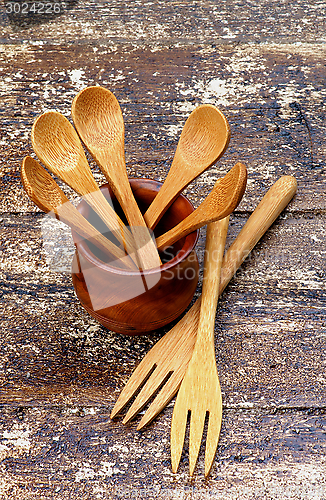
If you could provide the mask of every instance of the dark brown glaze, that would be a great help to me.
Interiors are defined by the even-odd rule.
[[[141,273],[129,271],[117,267],[112,263],[106,262],[101,253],[85,241],[79,243],[73,260],[72,279],[77,296],[85,309],[104,326],[116,332],[131,335],[140,335],[157,329],[176,319],[189,305],[197,286],[199,266],[194,248],[199,234],[195,231],[177,242],[165,252],[161,254],[163,264],[158,268],[147,270]],[[155,236],[162,234],[176,225],[194,210],[192,204],[181,194],[167,211],[154,231]],[[131,186],[140,209],[144,213],[161,187],[161,183],[145,179],[130,179]],[[95,225],[100,224],[91,208],[83,200],[77,209]],[[111,199],[118,214],[122,217],[122,212],[108,184],[101,187],[104,196]]]

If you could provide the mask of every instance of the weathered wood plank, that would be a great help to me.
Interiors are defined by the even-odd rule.
[[[322,406],[325,402],[325,361],[323,357],[326,330],[325,303],[325,216],[287,215],[273,226],[231,283],[221,299],[216,325],[216,343],[218,367],[226,405],[283,406]],[[1,260],[1,310],[0,361],[1,401],[23,403],[26,386],[26,404],[50,404],[56,390],[63,393],[62,400],[69,396],[69,387],[73,402],[79,397],[76,387],[81,387],[80,402],[94,401],[99,387],[98,400],[103,403],[114,400],[137,363],[168,327],[149,336],[132,338],[109,332],[89,317],[79,304],[74,294],[69,275],[49,272],[41,252],[41,235],[38,223],[41,216],[3,216],[4,227]],[[242,214],[232,217],[228,239],[229,244],[247,219]],[[204,232],[198,243],[199,259],[203,261]]]
[[[1,57],[0,76],[4,80],[0,90],[3,101],[1,135],[2,158],[0,196],[0,212],[30,211],[32,206],[23,195],[19,175],[20,162],[23,156],[32,152],[29,136],[34,117],[46,109],[54,108],[69,116],[71,102],[78,89],[87,84],[102,83],[113,90],[121,103],[126,121],[126,156],[130,175],[152,177],[163,180],[169,168],[184,121],[194,107],[203,102],[210,102],[221,107],[230,121],[232,137],[229,149],[218,165],[199,178],[188,190],[194,203],[200,202],[212,186],[216,178],[240,159],[248,166],[251,195],[240,205],[239,210],[251,210],[270,182],[285,173],[295,175],[299,183],[299,192],[292,208],[299,210],[325,210],[324,128],[326,95],[323,84],[325,77],[325,49],[320,45],[308,46],[287,45],[279,46],[220,46],[214,49],[186,48],[166,49],[158,53],[145,50],[131,49],[131,53],[121,48],[111,52],[101,48],[94,53],[93,46],[51,47],[11,46],[5,46]],[[97,173],[98,181],[104,177]]]
[[[325,435],[326,421],[324,411],[293,410],[277,412],[263,411],[259,413],[251,410],[228,410],[224,412],[220,442],[210,479],[205,481],[202,473],[204,453],[200,453],[195,476],[190,482],[188,475],[188,459],[185,451],[177,474],[172,474],[170,469],[169,428],[172,408],[165,409],[167,419],[140,433],[135,431],[133,427],[124,428],[120,423],[110,421],[108,409],[96,406],[89,408],[73,406],[42,410],[22,407],[15,409],[3,407],[0,417],[0,452],[2,457],[1,494],[8,500],[40,498],[48,500],[100,498],[113,500],[121,498],[131,499],[142,498],[169,500],[174,498],[197,499],[218,497],[223,500],[250,499],[255,495],[262,499],[272,498],[313,499],[323,499],[326,492],[324,453],[326,444]]]
[[[118,0],[113,0],[109,3],[102,1],[79,1],[67,0],[65,4],[73,9],[62,9],[54,20],[44,23],[46,19],[53,17],[38,14],[38,6],[35,14],[27,16],[11,13],[10,1],[5,2],[6,7],[1,14],[2,39],[21,41],[29,39],[62,43],[62,36],[69,43],[79,43],[93,40],[104,43],[134,43],[139,45],[150,44],[158,48],[170,44],[218,43],[231,41],[235,43],[246,41],[252,42],[291,41],[325,42],[325,27],[324,2],[319,2],[309,5],[303,0],[299,0],[295,4],[285,1],[276,5],[272,0],[255,0],[249,3],[222,0],[217,3],[213,0],[189,2],[185,1],[153,2],[136,1],[128,3]]]

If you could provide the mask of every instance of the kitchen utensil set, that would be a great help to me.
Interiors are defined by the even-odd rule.
[[[77,133],[67,118],[56,112],[46,112],[35,120],[32,130],[32,144],[37,155],[47,168],[82,196],[104,222],[111,237],[104,236],[73,206],[48,172],[33,158],[27,157],[22,161],[21,176],[23,185],[29,197],[42,210],[65,222],[82,238],[88,240],[107,256],[107,261],[129,271],[148,270],[159,267],[162,263],[159,253],[197,229],[207,224],[206,244],[202,295],[185,315],[147,354],[135,370],[120,395],[111,413],[111,418],[115,417],[135,398],[122,423],[127,423],[152,400],[138,426],[139,430],[155,418],[177,393],[171,427],[171,455],[172,471],[177,472],[183,447],[188,415],[190,411],[189,463],[190,475],[194,472],[206,419],[208,419],[205,458],[205,477],[210,472],[218,444],[222,415],[222,399],[215,358],[214,335],[215,314],[218,298],[238,268],[261,237],[293,197],[297,187],[295,179],[289,176],[281,177],[265,195],[223,258],[229,216],[240,202],[246,188],[247,172],[243,164],[239,162],[222,178],[218,179],[213,189],[200,206],[178,224],[155,239],[152,231],[179,194],[186,186],[219,159],[227,148],[230,137],[230,128],[224,115],[214,106],[206,104],[198,107],[190,114],[182,131],[173,161],[165,182],[143,216],[139,209],[128,180],[124,154],[124,122],[118,101],[109,90],[98,86],[85,88],[75,98],[72,105],[72,116]],[[129,223],[128,228],[97,185],[86,158],[80,139],[102,170]]]

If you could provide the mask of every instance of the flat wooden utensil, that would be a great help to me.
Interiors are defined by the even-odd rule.
[[[47,171],[32,157],[27,156],[23,160],[21,168],[21,177],[24,188],[31,200],[42,210],[47,213],[52,212],[60,220],[76,231],[81,237],[90,241],[105,251],[110,253],[112,262],[112,256],[119,260],[119,264],[130,269],[135,270],[135,265],[122,249],[115,245],[92,226],[78,211],[69,201],[67,197]]]
[[[224,177],[216,182],[212,191],[205,199],[198,208],[176,226],[161,236],[156,239],[157,248],[162,249],[167,247],[193,231],[207,224],[221,219],[232,213],[240,202],[246,187],[247,175],[246,167],[242,163],[238,162]]]
[[[165,181],[158,194],[146,212],[144,218],[148,226],[153,229],[179,193],[191,182],[212,165],[223,155],[228,145],[230,138],[230,128],[226,118],[215,106],[209,104],[205,104],[197,107],[190,115],[184,125],[173,161]]]
[[[142,269],[154,268],[160,266],[161,262],[155,243],[152,239],[146,223],[133,195],[127,175],[124,150],[124,122],[120,106],[116,98],[112,92],[100,86],[91,86],[80,91],[74,99],[72,106],[72,116],[77,131],[86,147],[93,156],[104,174],[117,198],[127,218],[134,236]]]
[[[135,247],[133,237],[100,190],[93,176],[89,166],[80,140],[74,128],[65,116],[60,113],[51,111],[43,114],[36,119],[33,125],[31,135],[33,148],[39,158],[49,170],[82,196],[94,209],[120,242],[123,243],[129,255],[133,255],[135,251]]]
[[[197,333],[201,298],[199,297],[192,307],[174,327],[160,339],[137,366],[122,391],[111,413],[111,418],[117,416],[132,399],[137,394],[136,398],[123,419],[124,425],[137,415],[156,394],[156,396],[143,416],[137,428],[139,430],[150,423],[166,406],[177,392],[179,388],[193,351]],[[288,176],[283,176],[269,189],[240,232],[228,250],[223,260],[219,290],[219,294],[221,294],[237,270],[247,257],[256,244],[291,200],[297,189],[297,183],[294,177]]]
[[[207,227],[202,294],[198,327],[195,345],[193,352],[177,395],[172,417],[171,430],[171,459],[173,472],[177,472],[182,452],[185,435],[188,414],[190,410],[189,466],[190,475],[193,475],[203,434],[206,417],[208,413],[208,427],[206,440],[205,461],[205,478],[209,475],[217,448],[222,420],[222,398],[216,363],[214,339],[215,316],[218,299],[221,268],[229,220],[229,216],[217,222],[209,223]]]

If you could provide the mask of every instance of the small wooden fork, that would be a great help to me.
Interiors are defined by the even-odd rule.
[[[119,414],[137,393],[136,398],[123,419],[124,425],[137,415],[153,397],[157,394],[140,421],[137,427],[138,431],[148,424],[160,413],[177,393],[193,351],[197,333],[201,299],[199,298],[178,323],[157,342],[135,369],[121,393],[111,413],[111,419]],[[237,270],[266,231],[287,205],[295,194],[297,187],[296,180],[290,176],[283,176],[271,187],[248,220],[237,237],[228,250],[223,260],[219,293],[221,294]]]
[[[173,472],[177,471],[181,456],[185,435],[188,413],[190,411],[189,467],[191,477],[193,474],[199,451],[207,413],[208,413],[208,425],[205,458],[205,478],[209,474],[216,452],[219,438],[222,416],[222,401],[221,390],[216,365],[214,339],[214,330],[216,309],[219,293],[219,286],[222,262],[229,220],[229,216],[220,221],[209,223],[207,229],[201,307],[196,341],[193,353],[177,395],[172,417],[171,434],[171,459]]]

